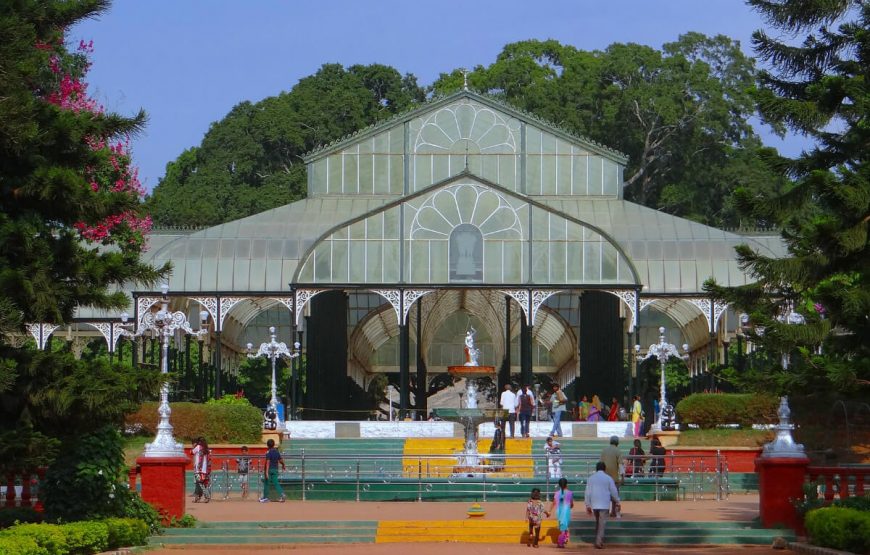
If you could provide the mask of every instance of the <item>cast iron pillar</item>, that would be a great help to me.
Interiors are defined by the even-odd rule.
[[[416,315],[416,379],[417,385],[415,399],[415,404],[417,411],[417,420],[425,420],[428,416],[428,408],[427,397],[428,387],[427,372],[422,350],[422,298],[417,300]]]
[[[533,376],[532,361],[532,327],[528,322],[524,312],[521,316],[521,385],[527,384],[532,386],[534,382]]]
[[[399,416],[400,420],[404,420],[408,415],[410,397],[409,384],[409,331],[407,321],[399,325],[400,331],[400,350],[399,371],[400,401],[400,407]]]

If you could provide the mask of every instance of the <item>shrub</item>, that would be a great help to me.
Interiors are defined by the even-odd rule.
[[[75,521],[123,515],[124,499],[118,492],[127,488],[121,482],[124,465],[123,441],[118,431],[109,425],[94,432],[76,437],[61,453],[48,470],[42,483],[41,492],[47,518],[54,520]]]
[[[68,553],[75,555],[84,555],[98,553],[105,551],[108,547],[108,528],[105,523],[97,521],[85,521],[59,525],[65,536]]]
[[[0,535],[0,552],[4,555],[46,555],[47,551],[39,546],[32,536],[4,536]]]
[[[243,399],[226,402],[222,400],[217,402],[204,404],[181,402],[171,404],[172,414],[171,420],[176,438],[188,443],[201,436],[206,438],[210,443],[253,443],[259,441],[262,427],[262,412]],[[157,416],[157,402],[144,403],[138,411],[127,416],[126,421],[126,428],[141,428],[143,434],[152,436],[156,434]]]
[[[35,542],[39,549],[36,553],[43,555],[66,555],[68,551],[66,539],[66,534],[61,530],[59,526],[50,524],[20,524],[9,528],[0,533],[0,537],[25,538],[30,538]]]
[[[835,507],[828,507],[810,511],[806,516],[805,524],[812,543],[821,546],[858,553],[870,553],[870,513],[849,508]]]
[[[184,514],[182,517],[178,518],[173,517],[171,518],[169,528],[195,528],[197,520],[193,515],[188,514]]]
[[[34,523],[42,521],[42,515],[31,507],[9,507],[0,509],[0,529],[9,527],[17,523]]]
[[[756,394],[694,394],[685,398],[678,403],[676,409],[679,419],[685,424],[696,424],[701,428],[710,429],[722,424],[738,424],[744,427],[748,427],[755,423],[769,423],[775,421],[777,408],[779,403],[775,397]]]
[[[125,489],[119,490],[124,500],[123,518],[136,520],[142,522],[146,529],[146,534],[156,534],[160,532],[162,521],[160,514],[154,507],[147,503],[140,497],[138,493]],[[133,545],[140,545],[134,543]]]
[[[113,549],[121,547],[144,545],[150,533],[149,527],[144,521],[134,518],[109,518],[104,521],[108,532],[108,545],[107,549]]]

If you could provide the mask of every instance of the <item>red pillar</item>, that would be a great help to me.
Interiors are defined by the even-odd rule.
[[[760,457],[755,460],[756,470],[759,476],[760,517],[763,527],[773,527],[779,525],[784,525],[796,530],[802,530],[803,524],[794,506],[795,501],[803,498],[803,488],[809,463],[808,458],[792,458]]]
[[[159,511],[166,521],[170,517],[181,518],[185,512],[185,469],[189,461],[187,457],[142,457],[138,458],[136,462],[140,469],[141,481],[141,497]]]

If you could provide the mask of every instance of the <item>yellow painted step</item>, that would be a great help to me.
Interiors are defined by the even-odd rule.
[[[478,519],[435,521],[380,521],[375,543],[422,542],[504,543],[528,543],[528,528],[525,520],[488,520],[484,518]],[[545,520],[542,524],[540,543],[555,543],[558,536],[558,526],[555,520]]]
[[[403,456],[403,474],[408,477],[416,477],[420,472],[425,477],[448,477],[454,473],[454,468],[460,464],[458,456],[447,456],[442,459],[419,459],[420,456],[450,455],[461,453],[464,449],[464,440],[453,438],[410,438],[405,441]],[[514,476],[527,477],[533,477],[533,461],[527,456],[531,455],[532,441],[528,439],[511,439],[506,442],[505,463],[505,468],[503,472],[493,473],[493,477],[499,476],[510,477]],[[479,440],[478,448],[485,458],[491,445],[491,437]],[[510,457],[519,454],[522,458]]]

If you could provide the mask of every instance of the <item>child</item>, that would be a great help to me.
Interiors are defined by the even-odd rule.
[[[571,516],[571,510],[574,504],[573,499],[573,493],[567,487],[567,479],[561,478],[558,483],[559,489],[555,492],[550,512],[555,513],[557,518],[560,532],[558,538],[558,547],[563,548],[567,545],[569,538],[569,527]]]
[[[549,477],[552,479],[558,479],[562,477],[561,470],[562,457],[560,443],[554,440],[553,437],[547,437],[544,449],[547,456]]]
[[[237,465],[237,470],[241,492],[242,499],[246,499],[249,491],[249,483],[248,476],[250,468],[251,459],[248,455],[248,446],[242,446],[241,451],[241,456],[236,459]]]
[[[265,456],[265,468],[264,476],[265,480],[263,496],[259,502],[270,502],[271,493],[277,495],[280,502],[285,502],[285,495],[278,481],[279,472],[278,467],[279,463],[283,471],[287,469],[280,452],[275,446],[275,441],[269,438],[266,443],[268,450]]]
[[[632,448],[629,452],[629,460],[626,466],[626,476],[632,476],[639,477],[643,475],[645,457],[645,453],[642,448],[640,439],[635,439]]]
[[[195,481],[194,502],[199,502],[204,496],[207,503],[210,499],[210,490],[208,489],[210,482],[211,463],[210,452],[207,442],[204,437],[200,437],[195,440],[192,452],[194,459],[194,464],[193,466]]]
[[[545,511],[543,503],[540,498],[540,488],[532,488],[531,495],[526,508],[526,516],[528,521],[529,535],[527,546],[531,546],[538,547],[541,525],[544,514],[548,517],[550,513]]]

